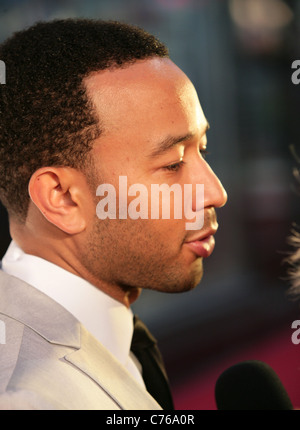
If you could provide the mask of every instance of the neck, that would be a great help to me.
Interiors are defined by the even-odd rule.
[[[57,231],[53,234],[43,234],[39,233],[35,236],[27,233],[25,227],[20,225],[12,223],[11,228],[11,236],[18,246],[27,254],[36,256],[52,263],[84,279],[114,299],[125,305],[128,308],[139,296],[141,291],[137,288],[125,288],[121,285],[109,283],[92,274],[82,263],[76,253],[77,246],[71,238],[64,234],[60,235],[64,237],[57,237]]]

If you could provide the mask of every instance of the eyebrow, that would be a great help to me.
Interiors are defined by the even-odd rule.
[[[155,158],[161,155],[169,150],[173,147],[178,144],[186,141],[196,136],[195,135],[194,133],[190,133],[180,136],[169,136],[157,144],[155,149],[150,153],[149,158]],[[206,126],[203,132],[203,135],[209,130],[210,126],[208,122],[207,122]]]

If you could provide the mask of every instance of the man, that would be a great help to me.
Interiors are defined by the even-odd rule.
[[[172,401],[156,400],[149,394],[143,364],[130,349],[133,331],[133,316],[130,307],[144,288],[167,292],[180,292],[192,289],[200,282],[203,270],[202,261],[213,252],[217,222],[214,208],[224,206],[227,196],[221,184],[204,159],[208,123],[202,111],[195,89],[185,74],[169,59],[166,47],[155,38],[140,29],[120,23],[83,20],[62,20],[49,23],[40,23],[15,35],[3,44],[0,50],[0,57],[6,64],[6,85],[1,86],[0,119],[0,198],[8,210],[12,243],[3,259],[0,274],[0,319],[5,323],[6,343],[0,346],[0,406],[4,409],[149,409],[172,408]],[[204,215],[197,229],[186,229],[187,216],[151,217],[153,209],[149,201],[153,184],[179,185],[183,191],[186,184],[204,184],[204,195],[201,208],[194,192],[185,202],[196,218],[197,211]],[[115,206],[99,207],[108,194],[98,191],[101,184],[115,192]],[[137,195],[128,192],[137,188],[150,193],[136,204]],[[143,205],[143,216],[129,216],[129,206],[135,204],[135,215]],[[170,215],[177,202],[170,197]]]

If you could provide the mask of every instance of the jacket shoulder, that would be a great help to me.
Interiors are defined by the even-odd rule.
[[[9,383],[16,367],[23,338],[24,328],[23,324],[4,314],[0,313],[0,393],[4,393]]]
[[[0,410],[51,410],[62,409],[60,405],[56,405],[55,402],[53,404],[53,399],[48,399],[45,397],[41,396],[41,394],[30,391],[24,389],[19,391],[8,391],[4,393],[0,394]]]

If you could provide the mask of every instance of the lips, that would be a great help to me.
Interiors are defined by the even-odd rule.
[[[205,234],[199,235],[196,237],[187,240],[184,244],[187,247],[198,257],[206,258],[210,256],[214,250],[215,244],[214,234],[216,233],[216,229],[212,230],[211,230]]]

